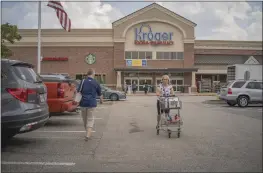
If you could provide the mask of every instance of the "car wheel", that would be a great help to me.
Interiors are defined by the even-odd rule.
[[[235,106],[236,104],[236,102],[233,102],[227,101],[227,104],[230,106]]]
[[[237,99],[239,107],[247,107],[249,100],[250,99],[246,96],[239,96],[241,97],[237,97],[239,98]]]
[[[117,101],[118,99],[118,95],[116,94],[111,94],[110,96],[110,100],[113,101]]]

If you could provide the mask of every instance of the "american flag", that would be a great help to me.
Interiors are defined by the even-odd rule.
[[[51,8],[55,9],[56,13],[61,25],[66,31],[70,32],[71,28],[71,21],[68,16],[63,7],[60,1],[49,1],[47,6],[51,7]]]

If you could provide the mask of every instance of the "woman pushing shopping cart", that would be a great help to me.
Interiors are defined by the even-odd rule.
[[[157,99],[157,113],[158,111],[157,120],[157,124],[156,128],[157,132],[157,135],[159,135],[159,131],[162,130],[168,133],[168,136],[170,139],[172,132],[177,132],[178,139],[180,136],[182,122],[182,118],[180,114],[180,109],[182,108],[182,104],[178,97],[176,97],[173,88],[171,84],[170,86],[170,80],[168,75],[164,75],[163,77],[162,75],[162,83],[157,88],[156,93],[158,98]]]

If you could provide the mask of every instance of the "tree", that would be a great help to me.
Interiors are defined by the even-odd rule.
[[[17,41],[21,40],[22,37],[21,36],[18,32],[18,29],[16,25],[11,25],[8,23],[6,23],[1,25],[1,56],[2,57],[6,58],[11,56],[12,55],[12,51],[4,44],[7,42],[14,44],[16,40]]]

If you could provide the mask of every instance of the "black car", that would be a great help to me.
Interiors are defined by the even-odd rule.
[[[32,64],[27,63],[15,60],[2,59],[1,62],[2,69],[1,70],[1,119],[2,141],[12,137],[17,134],[22,133],[28,132],[39,128],[47,122],[49,118],[49,111],[48,106],[46,101],[47,97],[47,91],[46,87],[42,82],[40,76],[34,72]]]

